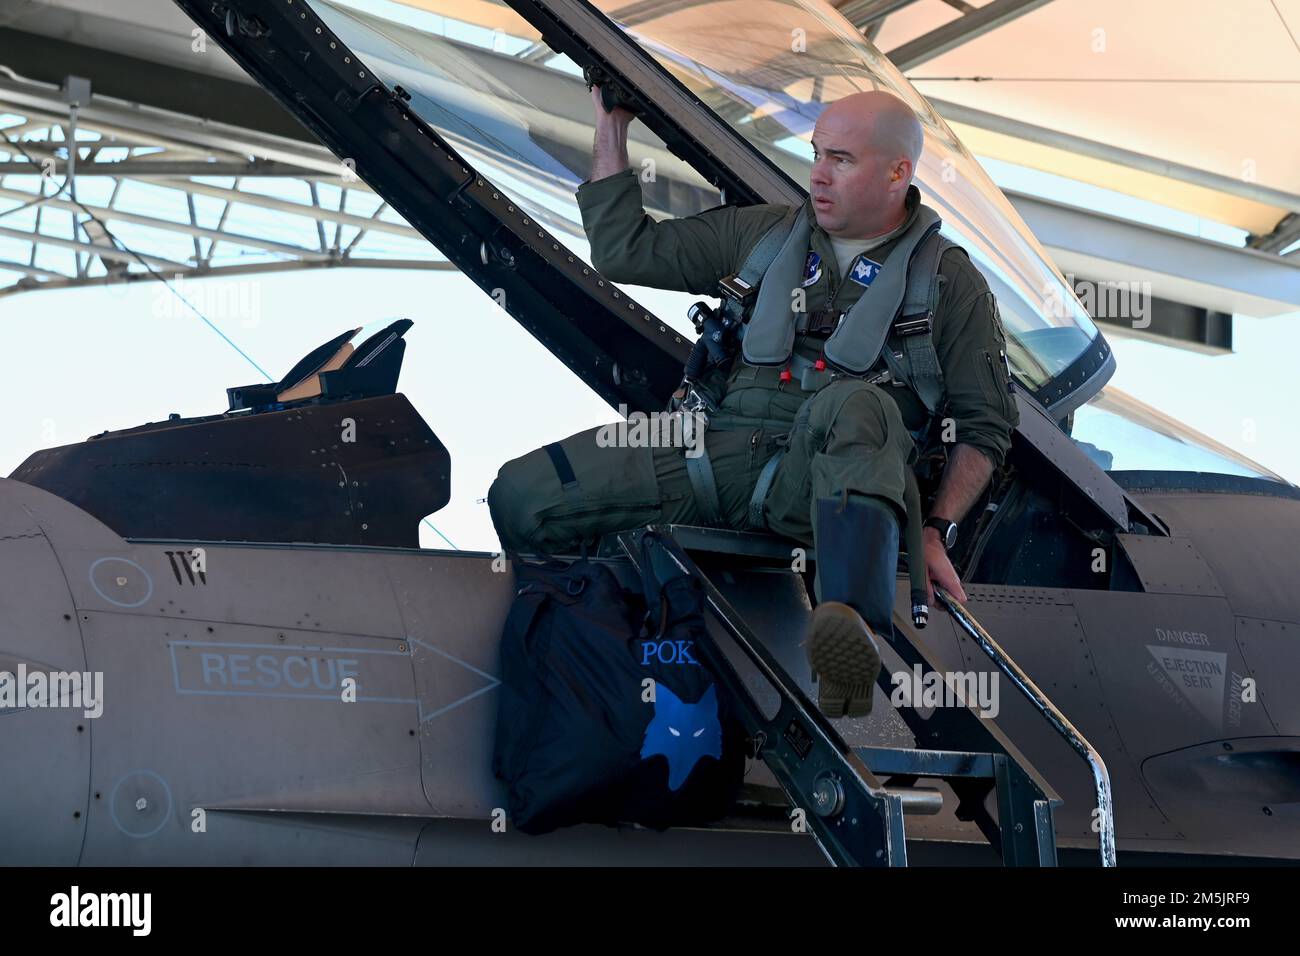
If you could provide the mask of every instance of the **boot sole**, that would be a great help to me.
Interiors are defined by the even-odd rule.
[[[871,712],[875,684],[881,668],[881,658],[872,633],[857,611],[845,604],[831,601],[821,603],[814,609],[806,643],[808,657],[818,689],[818,706],[827,717],[863,717]]]

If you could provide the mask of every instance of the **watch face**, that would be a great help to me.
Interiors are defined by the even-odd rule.
[[[938,533],[945,550],[950,550],[956,543],[958,527],[956,523],[940,518],[931,518],[924,523],[928,526],[933,527]]]

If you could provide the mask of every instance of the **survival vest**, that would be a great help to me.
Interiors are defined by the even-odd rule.
[[[910,226],[898,237],[877,274],[825,342],[825,359],[840,373],[864,378],[881,362],[895,380],[910,388],[926,409],[930,420],[912,436],[923,443],[946,392],[933,338],[933,315],[943,281],[938,270],[943,253],[957,245],[939,234],[940,218],[934,210],[920,203],[917,190]],[[783,366],[790,362],[796,335],[807,318],[792,309],[792,290],[800,286],[812,230],[806,206],[792,207],[753,247],[737,275],[744,283],[758,288],[740,332],[742,356],[749,365]],[[735,299],[727,299],[723,307],[739,317],[746,311]]]

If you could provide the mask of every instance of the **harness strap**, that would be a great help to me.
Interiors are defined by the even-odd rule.
[[[766,464],[762,470],[757,481],[749,502],[746,529],[751,530],[766,530],[764,515],[765,500],[774,480],[778,467],[786,452],[786,448],[781,448],[776,453]]]
[[[766,232],[751,249],[740,269],[736,275],[751,287],[757,288],[764,275],[784,243],[796,218],[802,212],[803,206],[788,207],[781,219]],[[742,319],[744,308],[736,299],[724,298],[722,304],[723,313],[738,321]]]
[[[701,441],[700,448],[701,454],[697,456],[685,456],[687,474],[691,484],[697,506],[700,512],[702,525],[718,527],[723,524],[722,511],[713,470],[707,450]]]
[[[909,266],[906,289],[902,308],[893,326],[891,338],[900,343],[907,358],[908,376],[903,376],[888,345],[883,351],[883,355],[894,376],[910,385],[932,419],[942,403],[945,390],[943,375],[933,341],[933,316],[944,281],[938,270],[942,254],[956,245],[936,232],[930,234],[919,246]]]

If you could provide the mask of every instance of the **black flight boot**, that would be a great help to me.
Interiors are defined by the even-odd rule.
[[[818,597],[805,642],[814,680],[818,683],[818,705],[827,717],[860,717],[869,714],[881,660],[873,630],[887,634],[892,625],[899,543],[898,523],[893,507],[882,499],[854,494],[843,499],[823,498],[816,501],[815,521]]]

